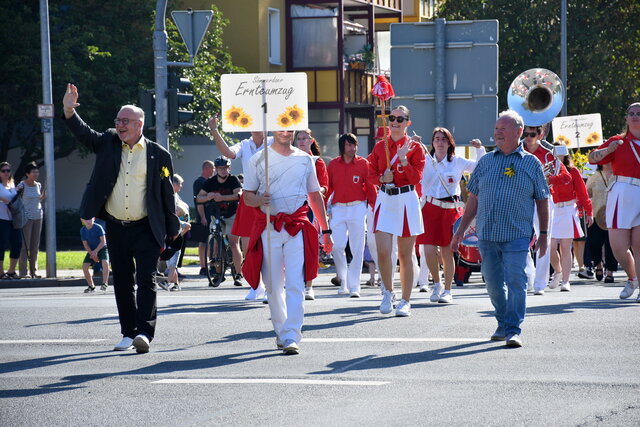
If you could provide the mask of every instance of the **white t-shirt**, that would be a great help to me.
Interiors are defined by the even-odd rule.
[[[239,143],[233,145],[228,148],[235,153],[235,159],[240,159],[242,163],[242,171],[246,174],[249,169],[249,163],[252,156],[259,151],[263,149],[265,145],[264,143],[258,148],[255,143],[251,137],[248,139],[243,140]],[[273,136],[267,138],[267,145],[270,146],[273,142]]]
[[[438,199],[450,197],[450,195],[460,195],[461,191],[460,186],[460,182],[463,172],[471,173],[475,168],[477,161],[485,155],[486,151],[484,147],[476,148],[476,160],[468,160],[454,155],[450,163],[445,156],[441,162],[434,164],[427,155],[421,183],[423,196],[438,198]],[[447,186],[446,190],[438,176],[438,172],[442,177]]]
[[[17,193],[17,191],[15,187],[8,189],[2,185],[0,185],[0,197],[10,201],[14,198]],[[0,219],[7,220],[12,220],[12,215],[7,203],[3,202],[0,202]]]
[[[311,156],[295,147],[292,147],[293,151],[289,156],[283,156],[270,147],[268,151],[270,192],[272,196],[271,201],[271,214],[283,213],[290,214],[302,206],[307,199],[307,193],[316,192],[321,188],[317,179],[314,162]],[[250,191],[255,191],[258,195],[266,192],[264,150],[262,150],[251,158],[249,169],[245,172],[244,189]]]

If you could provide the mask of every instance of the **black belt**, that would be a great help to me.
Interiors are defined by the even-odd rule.
[[[442,198],[437,198],[437,200],[444,202],[456,202],[460,200],[459,197],[460,196],[455,195],[454,196]]]
[[[396,195],[406,193],[414,190],[414,185],[407,185],[400,187],[387,187],[386,185],[382,185],[380,189],[389,195]]]
[[[122,220],[118,219],[107,213],[107,219],[111,222],[115,223],[123,227],[132,227],[138,225],[143,224],[148,222],[148,217],[145,217],[141,219],[133,221],[127,220]]]

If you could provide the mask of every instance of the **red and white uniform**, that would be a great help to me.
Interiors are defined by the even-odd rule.
[[[615,181],[610,188],[607,199],[606,216],[607,227],[614,229],[630,229],[640,225],[640,140],[634,138],[630,132],[623,136],[614,136],[598,148],[607,148],[613,141],[624,140],[623,144],[602,159],[599,164],[611,163]]]
[[[588,196],[585,185],[579,170],[574,167],[568,171],[572,178],[570,183],[559,185],[555,185],[552,195],[554,204],[554,215],[550,234],[552,238],[560,239],[571,238],[571,239],[583,237],[584,234],[579,222],[578,207],[584,209],[587,216],[593,216],[593,210],[591,201]]]
[[[320,190],[312,157],[293,146],[293,153],[287,156],[281,155],[269,147],[269,172],[271,200],[270,207],[271,221],[268,225],[263,210],[256,211],[249,248],[243,268],[243,274],[252,287],[256,289],[261,274],[266,283],[271,318],[278,340],[284,343],[288,338],[300,343],[304,312],[304,293],[305,281],[311,280],[318,275],[318,241],[317,232],[307,218],[307,194]],[[252,157],[249,169],[245,174],[245,189],[262,195],[266,190],[264,151]],[[270,227],[271,280],[269,280],[268,252],[261,249],[268,247],[266,226]]]
[[[364,158],[356,155],[351,162],[346,163],[341,155],[331,160],[327,169],[328,177],[328,184],[327,201],[331,196],[331,215],[330,226],[334,243],[332,254],[335,262],[336,270],[338,276],[351,293],[360,291],[360,275],[362,267],[365,239],[365,227],[367,208],[367,187],[371,187],[368,181],[369,162]],[[351,263],[348,268],[345,251],[348,240],[353,257]]]
[[[398,141],[394,141],[389,137],[387,141],[390,155],[391,167],[393,174],[393,183],[395,187],[381,186],[379,191],[374,209],[374,231],[381,231],[402,237],[417,236],[424,231],[417,190],[416,189],[421,180],[425,162],[424,146],[420,143],[412,140],[407,156],[408,165],[403,167],[397,156],[398,149],[406,143],[407,137],[406,135]],[[380,185],[380,178],[387,168],[384,141],[378,141],[368,158],[369,164],[369,182],[373,185]]]
[[[417,237],[417,244],[423,244],[441,246],[446,246],[450,244],[453,233],[453,224],[462,214],[462,210],[457,208],[460,206],[457,202],[461,192],[460,181],[464,172],[470,173],[475,169],[476,163],[487,152],[482,146],[476,150],[476,160],[469,160],[454,155],[450,162],[446,157],[441,161],[427,159],[423,173],[421,184],[422,196],[426,201],[422,209],[422,215],[425,232]],[[442,182],[446,183],[446,189]]]
[[[254,221],[254,210],[245,205],[243,198],[241,197],[237,208],[236,215],[232,228],[231,234],[243,237],[249,237],[251,232],[251,228]],[[241,161],[243,173],[246,173],[249,169],[250,160],[253,155],[264,148],[264,143],[259,147],[257,147],[251,136],[249,139],[242,140],[241,142],[230,146],[229,149],[235,153],[235,160],[239,159]],[[270,146],[273,142],[273,137],[268,137],[266,146]]]

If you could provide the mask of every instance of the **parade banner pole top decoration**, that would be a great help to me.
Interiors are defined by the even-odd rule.
[[[380,103],[382,120],[384,131],[384,143],[387,165],[387,169],[390,169],[390,154],[387,140],[388,136],[388,127],[386,122],[385,107],[385,102],[395,96],[394,90],[391,84],[385,76],[379,75],[376,83],[371,90],[372,95],[378,98]]]
[[[268,153],[266,145],[268,131],[287,131],[304,130],[308,128],[308,114],[307,77],[306,73],[260,73],[256,74],[226,74],[221,76],[221,95],[222,127],[225,132],[263,132],[264,138],[265,182],[266,192],[270,192]],[[272,277],[271,273],[270,228],[270,205],[265,206],[267,221],[267,287],[271,290]]]

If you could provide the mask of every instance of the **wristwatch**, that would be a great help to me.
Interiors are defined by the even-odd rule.
[[[322,232],[320,232],[324,235],[325,234],[332,234],[332,230],[330,229],[325,229],[327,230],[322,230]]]
[[[547,230],[542,230],[538,232],[541,234],[547,234],[548,233]]]

